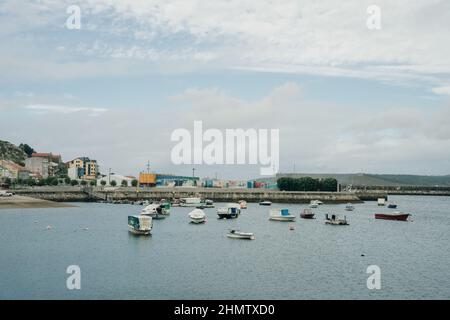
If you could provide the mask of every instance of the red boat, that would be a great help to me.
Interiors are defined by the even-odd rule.
[[[309,209],[304,209],[302,213],[300,215],[301,218],[306,219],[314,219],[314,215],[316,215]]]
[[[406,214],[397,212],[396,213],[380,214],[375,214],[375,219],[396,220],[397,221],[407,221],[410,214]]]

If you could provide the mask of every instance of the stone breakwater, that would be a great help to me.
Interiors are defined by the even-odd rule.
[[[386,192],[360,192],[356,193],[350,192],[288,192],[263,189],[221,189],[199,188],[154,188],[148,189],[127,187],[129,188],[103,188],[99,187],[93,188],[56,188],[38,188],[19,190],[15,190],[16,194],[24,195],[35,198],[59,202],[114,201],[129,201],[171,199],[191,197],[198,197],[206,199],[210,199],[217,202],[236,202],[243,199],[249,202],[258,202],[266,200],[279,203],[308,203],[312,200],[319,200],[325,203],[346,203],[350,202],[355,203],[365,201],[375,201],[381,197],[387,198]]]

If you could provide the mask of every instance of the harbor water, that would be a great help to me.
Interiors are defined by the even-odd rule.
[[[151,237],[131,235],[127,229],[127,216],[139,213],[142,207],[133,205],[118,205],[94,203],[76,203],[74,208],[30,209],[5,209],[0,211],[0,299],[450,299],[450,197],[425,197],[391,196],[390,200],[399,205],[397,210],[412,214],[412,222],[375,220],[373,214],[396,211],[385,207],[378,207],[376,202],[355,204],[355,210],[350,212],[344,210],[346,204],[322,205],[312,211],[317,214],[314,220],[299,219],[299,213],[308,205],[292,204],[274,204],[268,208],[251,202],[237,220],[217,220],[216,210],[222,204],[216,203],[216,208],[204,210],[207,215],[207,223],[198,225],[189,223],[188,214],[193,208],[174,207],[166,220],[155,220]],[[269,210],[274,208],[288,208],[297,218],[295,223],[268,221]],[[70,290],[66,288],[67,268],[71,265],[79,266],[81,271],[81,290]],[[381,289],[369,290],[367,286],[367,267],[377,265],[381,272]],[[232,227],[255,234],[256,240],[239,240],[226,238],[226,234]],[[331,226],[324,223],[325,213],[346,216],[349,226]]]

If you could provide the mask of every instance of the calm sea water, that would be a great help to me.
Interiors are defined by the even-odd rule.
[[[147,237],[132,236],[127,230],[127,215],[140,213],[140,206],[81,203],[77,208],[0,210],[0,299],[433,299],[450,299],[450,197],[391,197],[399,206],[399,210],[413,214],[413,222],[403,222],[376,220],[372,217],[375,212],[390,210],[378,208],[376,202],[357,204],[354,212],[344,212],[344,205],[324,205],[316,210],[317,220],[296,219],[295,230],[289,230],[289,223],[268,221],[268,208],[251,203],[237,220],[216,220],[216,209],[205,209],[209,219],[205,225],[189,225],[187,215],[190,208],[173,208],[170,217],[154,222],[153,236]],[[66,267],[77,264],[81,269],[81,290],[67,290],[66,285]],[[368,290],[366,284],[368,276],[366,270],[369,265],[378,265],[381,269],[381,290]],[[255,241],[235,240],[226,237],[227,229],[236,227],[256,234]],[[346,214],[350,226],[330,226],[324,224],[324,213]],[[270,208],[286,207],[298,216],[304,205],[274,205]],[[53,230],[47,230],[46,225],[53,225]]]

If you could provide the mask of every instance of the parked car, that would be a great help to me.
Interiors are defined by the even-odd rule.
[[[0,197],[9,197],[13,196],[13,193],[5,191],[6,190],[0,190]]]

